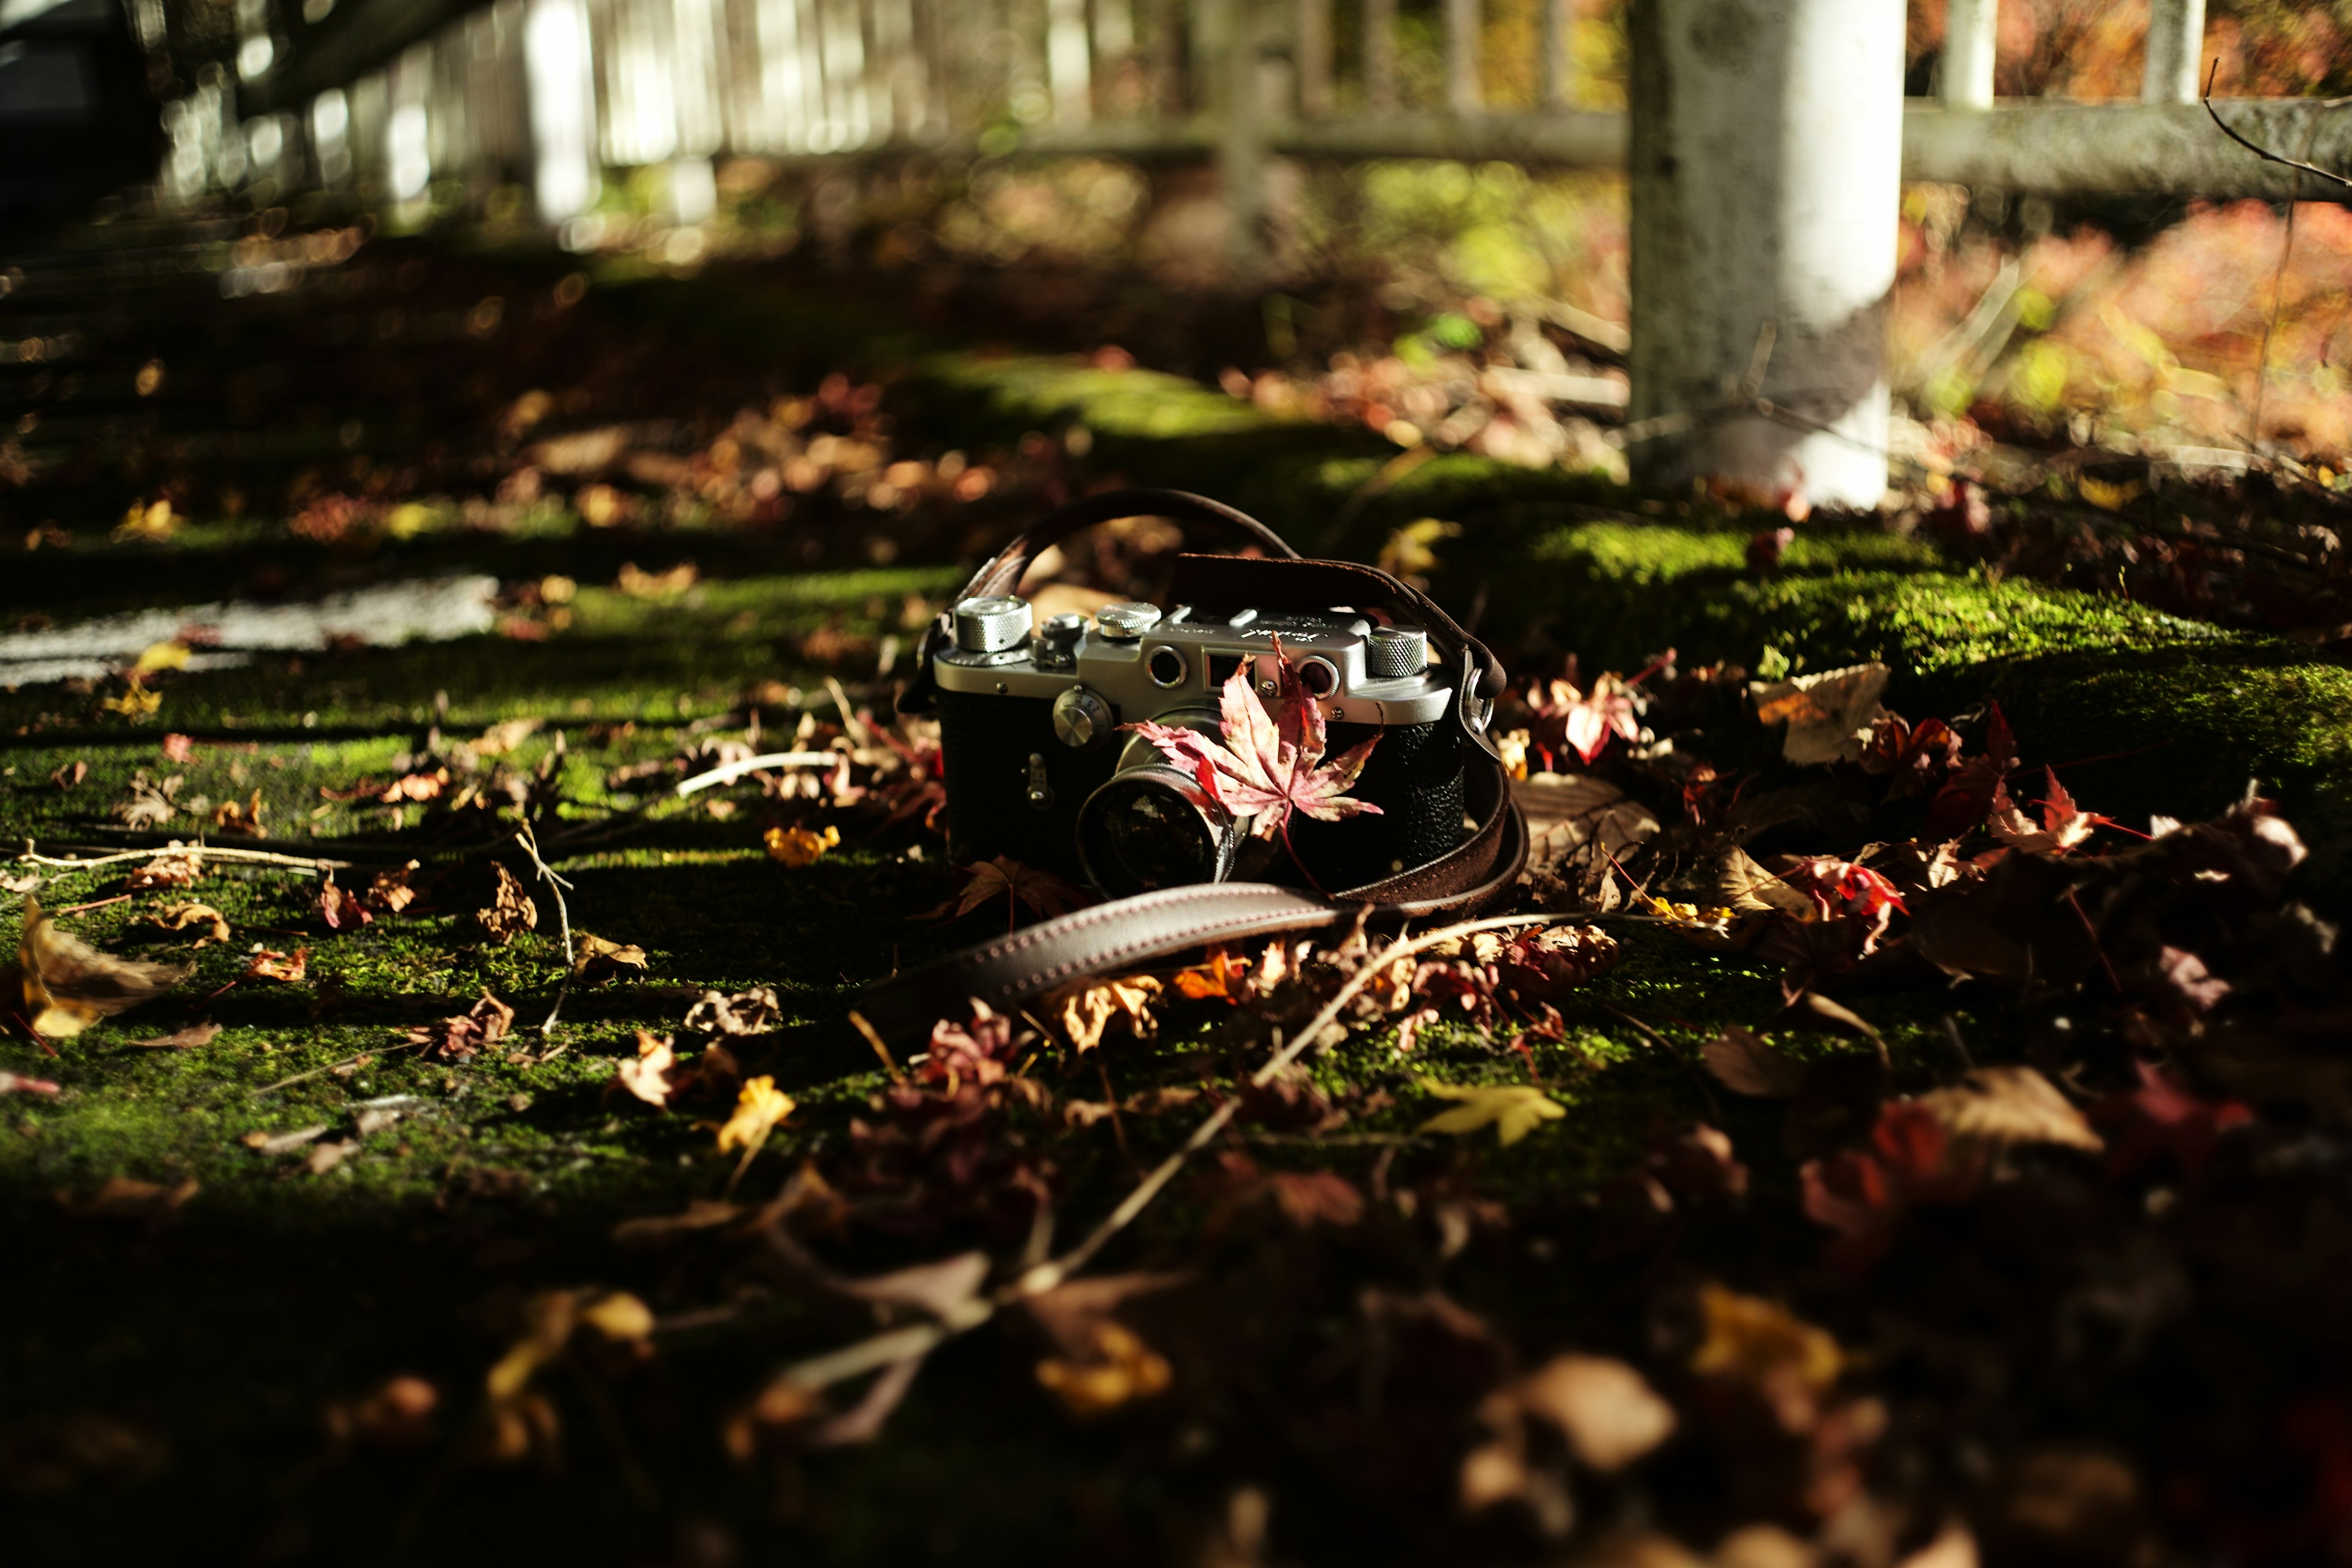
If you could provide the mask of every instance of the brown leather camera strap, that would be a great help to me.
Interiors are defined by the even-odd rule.
[[[1529,841],[1505,769],[1484,731],[1503,673],[1490,653],[1429,598],[1378,569],[1351,563],[1302,560],[1269,529],[1227,506],[1183,492],[1132,489],[1089,498],[1054,512],[991,560],[957,597],[1012,592],[1036,554],[1080,528],[1129,516],[1156,516],[1231,529],[1274,552],[1271,559],[1184,555],[1178,563],[1176,587],[1187,602],[1342,605],[1424,626],[1442,666],[1454,672],[1457,700],[1453,706],[1464,737],[1465,806],[1474,828],[1461,844],[1444,855],[1380,881],[1341,890],[1328,900],[1271,884],[1216,883],[1173,888],[1100,904],[979,944],[866,990],[856,1011],[887,1042],[909,1047],[928,1038],[936,1020],[959,1015],[975,997],[1003,1012],[1073,981],[1133,967],[1205,945],[1320,929],[1363,916],[1382,922],[1486,913],[1510,897],[1526,865]],[[950,636],[944,615],[927,637],[919,677],[900,700],[901,710],[922,711],[929,707],[930,659]]]

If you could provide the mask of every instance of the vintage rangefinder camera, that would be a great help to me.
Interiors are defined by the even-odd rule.
[[[1126,724],[1148,719],[1218,737],[1221,688],[1240,668],[1269,707],[1279,689],[1276,637],[1328,722],[1328,756],[1380,736],[1352,794],[1381,810],[1331,824],[1294,816],[1288,832],[1298,863],[1319,888],[1337,894],[1428,861],[1455,847],[1465,836],[1463,757],[1458,726],[1446,722],[1454,690],[1429,665],[1427,633],[1412,626],[1381,626],[1349,610],[1122,603],[1034,625],[1031,605],[1014,596],[968,598],[952,607],[952,643],[934,656],[951,855],[965,860],[1002,855],[1091,884],[1108,897],[1227,879],[1296,879],[1288,857],[1252,837],[1252,819],[1234,816]]]

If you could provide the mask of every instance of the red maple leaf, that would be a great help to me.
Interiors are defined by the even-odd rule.
[[[2042,821],[2040,828],[2009,797],[2004,784],[1996,784],[1986,826],[2004,845],[2029,852],[2062,855],[2085,841],[2096,826],[2111,824],[2111,818],[2081,810],[2051,769],[2044,768],[2048,795],[2041,802]]]
[[[1319,704],[1309,697],[1276,637],[1273,645],[1280,679],[1272,716],[1253,689],[1246,660],[1228,678],[1220,693],[1223,743],[1197,731],[1148,721],[1122,726],[1143,736],[1174,764],[1190,772],[1204,792],[1235,816],[1253,817],[1252,835],[1269,839],[1278,837],[1296,862],[1287,826],[1295,812],[1322,821],[1338,821],[1360,814],[1381,815],[1377,805],[1348,796],[1380,737],[1375,735],[1325,764],[1326,724]]]
[[[1895,886],[1883,874],[1856,863],[1824,856],[1802,861],[1788,874],[1788,879],[1811,896],[1822,919],[1853,918],[1868,926],[1860,951],[1865,955],[1874,952],[1895,912],[1909,913]]]
[[[2089,1109],[2089,1119],[2108,1134],[2110,1170],[2126,1174],[2160,1155],[2168,1155],[2191,1178],[2200,1173],[2224,1133],[2254,1121],[2252,1109],[2237,1100],[2209,1100],[2199,1097],[2162,1068],[2144,1060],[2135,1060],[2139,1087],[2110,1096]]]
[[[1630,744],[1639,742],[1641,732],[1636,690],[1651,675],[1674,663],[1676,653],[1671,647],[1629,680],[1612,672],[1601,675],[1588,691],[1580,691],[1573,680],[1573,659],[1568,679],[1552,679],[1530,694],[1528,709],[1537,721],[1534,739],[1548,754],[1571,750],[1588,766],[1598,757],[1613,733]]]
[[[2017,766],[2014,733],[1997,702],[1990,703],[1985,731],[1984,753],[1964,761],[1955,769],[1931,803],[1924,838],[1930,843],[1953,839],[1984,821],[2007,773]]]
[[[988,861],[957,868],[955,875],[963,879],[959,891],[941,904],[912,918],[926,920],[957,919],[1002,897],[1008,901],[1008,931],[1017,924],[1020,909],[1026,908],[1042,917],[1057,916],[1093,902],[1086,892],[1050,872],[1033,868],[1007,856],[998,856]]]

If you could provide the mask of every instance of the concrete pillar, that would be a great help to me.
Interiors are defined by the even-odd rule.
[[[2201,90],[2200,69],[2205,0],[2153,0],[2146,47],[2142,99],[2148,103],[2185,103],[2197,101]]]
[[[1940,64],[1940,97],[1946,107],[1956,109],[1990,109],[1994,103],[1994,74],[1999,7],[1998,0],[1948,0],[1946,36]]]
[[[1895,269],[1904,106],[1905,16],[1901,0],[1631,0],[1632,418],[1635,472],[1660,483],[1707,476],[1755,492],[1795,491],[1815,504],[1871,507],[1885,496],[1889,406],[1883,328]],[[1760,393],[1771,413],[1727,406]]]

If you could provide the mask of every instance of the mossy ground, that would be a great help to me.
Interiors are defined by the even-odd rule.
[[[1024,1558],[1047,1548],[1148,1554],[1208,1471],[1064,1422],[992,1335],[941,1354],[879,1448],[811,1459],[785,1485],[722,1459],[714,1418],[782,1359],[856,1332],[859,1321],[727,1273],[613,1247],[613,1223],[717,1194],[734,1169],[702,1124],[612,1100],[604,1088],[637,1029],[669,1030],[702,988],[776,987],[787,1026],[748,1053],[802,1104],[751,1180],[763,1193],[801,1160],[835,1150],[883,1073],[842,1019],[855,988],[981,932],[909,920],[946,892],[945,870],[913,835],[866,837],[797,871],[766,858],[755,799],[731,816],[606,789],[611,769],[674,752],[761,680],[820,689],[798,638],[824,624],[879,638],[956,581],[944,558],[878,570],[808,571],[770,540],[713,532],[616,536],[560,525],[528,539],[437,535],[357,554],[291,545],[268,524],[200,523],[166,550],[82,538],[13,566],[18,604],[56,618],[231,595],[266,561],[290,590],[465,567],[520,581],[559,569],[583,583],[570,626],[539,642],[498,637],[290,658],[165,680],[163,711],[135,725],[56,685],[0,696],[0,825],[8,839],[102,846],[133,771],[182,773],[186,795],[265,799],[273,848],[426,865],[425,899],[358,931],[326,931],[305,875],[221,868],[196,889],[236,929],[176,996],[63,1043],[55,1060],[18,1036],[0,1046],[0,1068],[58,1079],[62,1094],[0,1104],[0,1192],[13,1241],[0,1280],[0,1414],[14,1421],[86,1409],[152,1423],[176,1455],[160,1480],[115,1494],[102,1483],[18,1506],[8,1538],[27,1561],[126,1561],[169,1539],[184,1558],[651,1560],[709,1520],[762,1545],[850,1561]],[[803,301],[658,283],[614,306],[654,322],[696,319],[754,353],[797,333],[793,352],[898,363],[901,417],[961,443],[1083,423],[1097,436],[1090,472],[1195,488],[1250,506],[1307,547],[1369,557],[1393,525],[1426,514],[1456,520],[1434,586],[1499,643],[1622,668],[1670,642],[1689,660],[1757,661],[1768,647],[1802,669],[1883,658],[1915,718],[1999,696],[2036,763],[2130,752],[2140,761],[2067,776],[2095,808],[2206,812],[2260,776],[2325,832],[2341,832],[2352,679],[2333,661],[2105,599],[1969,574],[1924,542],[1835,525],[1804,531],[1772,574],[1745,566],[1748,523],[1588,479],[1440,458],[1360,499],[1389,457],[1328,430],[1277,424],[1185,383],[940,349]],[[1567,1036],[1531,1053],[1570,1114],[1524,1143],[1478,1156],[1475,1182],[1515,1203],[1572,1205],[1625,1173],[1655,1126],[1720,1115],[1746,1149],[1774,1149],[1773,1114],[1711,1094],[1691,1064],[1703,1040],[1780,1006],[1773,967],[1629,927],[1626,960],[1566,1006]],[[499,1305],[534,1287],[595,1282],[637,1289],[665,1313],[733,1302],[740,1319],[675,1336],[616,1435],[579,1407],[562,1474],[464,1469],[442,1455],[322,1457],[319,1407],[399,1370],[434,1378],[459,1424],[492,1356]],[[509,946],[487,943],[471,913],[488,891],[483,856],[512,829],[486,812],[438,839],[381,806],[324,797],[385,771],[430,725],[458,740],[517,716],[547,721],[509,760],[528,768],[565,735],[564,806],[542,835],[583,834],[557,860],[574,927],[646,949],[646,975],[571,993],[553,1059],[427,1063],[399,1048],[405,1032],[497,993],[530,1031],[549,1009],[562,957],[551,917]],[[1396,1098],[1331,1142],[1260,1140],[1253,1154],[1360,1175],[1433,1109],[1416,1080],[1521,1081],[1529,1061],[1443,1027],[1408,1061],[1383,1037],[1350,1041],[1315,1070]],[[1053,1139],[1068,1226],[1088,1223],[1186,1124],[1137,1124],[1126,1156],[1106,1125]],[[1946,1023],[1979,1038],[2004,1027],[1999,1012],[1934,989],[1868,998],[1906,1084],[1951,1050]],[[1499,1317],[1553,1323],[1604,1318],[1614,1284],[1522,1261],[1455,1285]],[[1120,1093],[1223,1073],[1205,1009],[1100,1058]],[[247,1150],[242,1135],[328,1123],[344,1136],[358,1102],[400,1095],[408,1112],[324,1175]],[[170,1222],[75,1218],[56,1198],[120,1175],[201,1187]],[[146,894],[68,917],[68,927],[110,951],[179,955]],[[1185,1259],[1202,1205],[1180,1190],[1121,1249],[1122,1263]],[[691,555],[702,582],[666,601],[604,589],[625,559],[655,569]],[[254,943],[310,952],[302,984],[231,983]],[[224,1031],[196,1051],[138,1050],[126,1043],[205,1016]],[[1792,1163],[1759,1159],[1759,1210],[1791,1215]],[[1035,1068],[1066,1095],[1095,1096],[1097,1064],[1048,1058]],[[112,879],[91,872],[44,889],[52,909],[111,897]],[[1863,1049],[1842,1036],[1794,1030],[1799,1055]],[[1803,1244],[1760,1219],[1740,1245]],[[165,731],[196,738],[189,763],[163,758]],[[1453,1158],[1427,1140],[1402,1146],[1404,1163]]]

